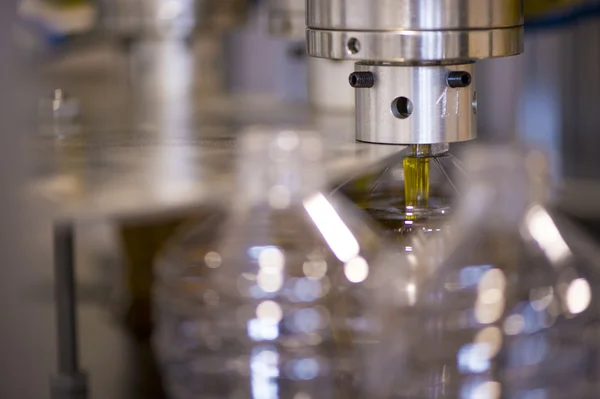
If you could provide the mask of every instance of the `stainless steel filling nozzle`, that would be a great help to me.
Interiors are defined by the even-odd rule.
[[[466,141],[476,137],[476,120],[477,98],[474,62],[480,59],[510,56],[521,53],[523,49],[523,27],[522,0],[307,0],[307,42],[309,55],[314,57],[356,61],[355,72],[349,78],[349,82],[356,90],[356,107],[357,139],[366,142],[394,144],[428,144]]]

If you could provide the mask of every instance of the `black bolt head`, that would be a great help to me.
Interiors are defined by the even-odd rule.
[[[373,88],[375,81],[375,77],[373,73],[366,71],[361,72],[355,72],[351,73],[349,77],[349,81],[350,85],[354,88]]]

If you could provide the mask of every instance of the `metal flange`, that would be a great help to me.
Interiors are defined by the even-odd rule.
[[[364,74],[372,74],[374,85],[356,88],[356,107],[357,139],[364,142],[394,144],[419,144],[450,143],[470,140],[476,138],[476,91],[474,63],[437,66],[406,66],[390,64],[380,64],[358,63],[355,68],[356,72]]]

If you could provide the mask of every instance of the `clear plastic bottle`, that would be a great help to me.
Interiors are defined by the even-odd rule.
[[[419,268],[430,273],[421,287],[416,306],[419,317],[415,327],[421,332],[410,360],[412,368],[418,376],[410,387],[396,389],[400,398],[529,399],[598,398],[599,346],[600,253],[566,221],[545,206],[546,190],[540,182],[540,155],[532,152],[526,156],[512,148],[481,148],[472,153],[467,162],[471,182],[455,215],[452,234],[432,240],[428,245],[438,245],[438,251],[423,250],[417,255]],[[441,247],[445,260],[438,265]]]
[[[459,160],[449,153],[449,144],[437,144],[435,145],[412,145],[408,147],[391,160],[383,169],[356,180],[344,186],[341,191],[354,202],[367,212],[384,227],[391,237],[401,242],[408,236],[416,232],[429,233],[438,233],[446,227],[459,193],[456,183],[464,177],[464,171]]]
[[[385,257],[386,244],[352,204],[326,197],[318,191],[324,184],[321,141],[312,133],[281,132],[275,135],[256,131],[241,138],[240,185],[234,207],[228,221],[220,226],[213,223],[182,232],[170,244],[157,264],[158,281],[155,296],[157,323],[155,342],[168,391],[176,399],[200,398],[205,399],[247,398],[262,399],[349,399],[362,397],[364,347],[377,335],[379,326],[361,309],[374,287],[368,284],[378,265]]]

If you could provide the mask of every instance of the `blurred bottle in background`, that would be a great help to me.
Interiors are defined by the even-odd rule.
[[[318,190],[323,187],[322,142],[311,132],[284,131],[277,134],[254,132],[244,136],[240,144],[239,186],[232,212],[227,223],[209,223],[183,230],[169,242],[156,266],[155,310],[157,317],[155,344],[167,387],[175,399],[198,398],[360,398],[361,394],[365,362],[361,360],[362,347],[372,342],[382,324],[372,322],[361,306],[373,292],[369,277],[378,270],[379,263],[385,260],[386,243],[353,206],[340,199],[327,198]]]
[[[429,397],[444,398],[591,398],[597,396],[600,360],[598,348],[600,269],[598,251],[578,232],[545,206],[548,195],[544,177],[545,162],[537,152],[524,156],[514,149],[492,148],[473,151],[467,162],[470,182],[453,220],[451,234],[436,237],[417,254],[419,268],[432,272],[417,295],[418,323],[414,326],[422,333],[410,358],[417,377],[411,386],[397,388],[399,398]],[[438,265],[441,247],[445,260]]]
[[[131,118],[117,128],[131,130],[146,138],[156,135],[158,140],[193,139],[198,131],[198,124],[210,118],[215,119],[215,112],[228,93],[227,59],[227,42],[229,35],[247,22],[249,2],[245,0],[176,0],[172,1],[100,0],[101,29],[112,42],[119,44],[126,62],[121,72],[127,79],[118,88],[117,100],[129,99],[116,115],[131,114]],[[151,334],[153,323],[151,311],[151,293],[154,279],[152,265],[155,257],[166,241],[180,225],[199,220],[213,221],[220,211],[212,206],[199,212],[183,213],[173,216],[119,221],[118,235],[121,241],[124,258],[123,280],[125,288],[118,299],[126,325],[137,337],[146,338]],[[166,159],[176,159],[182,155],[174,145]],[[116,118],[114,111],[109,118],[113,125]]]

